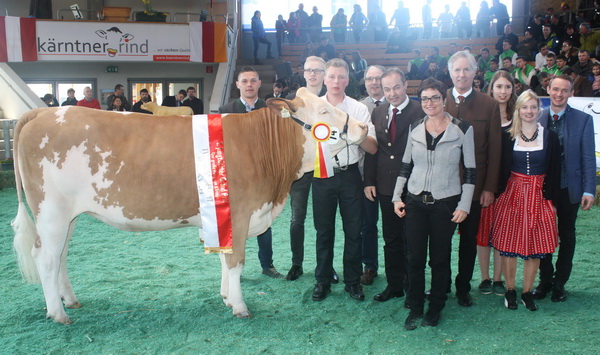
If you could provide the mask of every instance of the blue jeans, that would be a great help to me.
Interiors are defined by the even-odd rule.
[[[377,197],[373,203],[364,196],[363,197],[363,215],[361,231],[362,241],[362,261],[365,270],[371,270],[377,272],[378,268],[378,230],[377,225],[379,217],[378,208],[379,201]]]
[[[290,245],[292,253],[292,265],[302,266],[304,258],[305,223],[307,211],[308,198],[309,196],[313,172],[306,173],[299,179],[293,182],[290,194],[291,215],[290,230]]]
[[[257,237],[257,241],[259,249],[258,250],[258,257],[262,268],[266,269],[270,268],[273,263],[272,233],[271,228],[268,228],[265,232]]]

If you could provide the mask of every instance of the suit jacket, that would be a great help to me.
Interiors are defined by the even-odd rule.
[[[373,110],[371,118],[373,124],[375,128],[378,145],[378,150],[376,154],[366,154],[365,158],[364,175],[364,186],[376,186],[379,194],[388,196],[392,196],[393,194],[406,146],[410,124],[424,117],[425,115],[421,108],[420,103],[410,99],[409,103],[401,112],[396,123],[396,137],[394,143],[391,143],[390,137],[388,131],[388,111],[390,104],[386,102],[380,105]]]
[[[224,105],[219,108],[219,113],[247,113],[246,107],[239,98],[229,103]],[[259,98],[257,101],[253,110],[256,110],[267,106],[266,101]]]
[[[571,203],[576,204],[580,203],[584,192],[595,195],[596,185],[596,168],[594,130],[592,116],[567,105],[564,115],[560,118],[565,120],[563,136],[563,149],[567,187]],[[547,129],[550,117],[550,108],[543,110],[539,123]]]
[[[204,113],[203,104],[202,100],[198,98],[193,98],[191,101],[189,97],[183,101],[182,105],[184,106],[188,106],[193,109],[194,114],[202,114]]]
[[[140,100],[134,104],[132,108],[132,112],[136,112],[148,114],[153,114],[152,112],[142,109],[141,110],[141,106],[144,102]]]
[[[368,96],[366,97],[360,101],[358,101],[366,105],[369,110],[369,112],[371,115],[375,107],[377,107],[371,98],[371,97]],[[381,100],[385,100],[385,98],[383,97],[379,100],[383,102],[379,105],[381,105],[386,102]]]
[[[161,105],[162,106],[173,107],[177,107],[177,103],[176,96],[166,96],[163,101]],[[183,105],[181,102],[179,106],[181,106]]]
[[[452,94],[452,89],[448,89],[446,104],[446,111],[452,116],[466,121],[471,124],[474,130],[474,135],[476,166],[476,177],[475,192],[473,198],[475,200],[479,200],[482,191],[497,192],[500,172],[501,152],[501,126],[499,106],[498,102],[489,95],[473,90],[470,95],[466,97],[463,103],[457,104]]]

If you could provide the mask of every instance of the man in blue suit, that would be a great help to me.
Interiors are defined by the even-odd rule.
[[[556,132],[559,137],[561,148],[561,191],[557,207],[558,228],[560,244],[555,271],[552,262],[552,254],[548,254],[540,263],[540,283],[534,291],[534,298],[539,299],[545,298],[547,293],[552,291],[551,298],[552,302],[563,302],[567,299],[564,287],[571,274],[576,241],[575,226],[578,211],[580,204],[582,210],[589,210],[593,204],[596,185],[596,177],[595,150],[593,120],[590,115],[578,110],[574,109],[567,104],[568,100],[573,94],[573,83],[570,77],[565,75],[559,75],[551,80],[548,90],[551,101],[551,107],[543,111],[540,120],[541,125]]]

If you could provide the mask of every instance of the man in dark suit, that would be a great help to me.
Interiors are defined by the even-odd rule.
[[[166,96],[163,100],[161,106],[174,107],[178,107],[183,106],[183,101],[187,94],[186,90],[181,89],[176,95],[170,96]]]
[[[564,287],[571,274],[576,241],[575,226],[579,206],[585,211],[590,209],[593,204],[596,187],[596,177],[595,146],[593,120],[591,116],[568,105],[568,98],[572,96],[574,85],[569,76],[561,75],[552,79],[548,89],[551,102],[550,108],[543,111],[540,120],[540,124],[556,132],[559,137],[561,148],[561,190],[556,208],[557,212],[560,245],[555,269],[552,263],[552,254],[548,254],[540,262],[540,283],[533,292],[535,299],[543,299],[549,291],[552,291],[551,298],[552,302],[563,302],[567,299]]]
[[[469,52],[461,51],[456,53],[449,59],[448,64],[449,71],[454,87],[448,91],[446,103],[446,111],[452,116],[466,121],[472,125],[474,132],[474,137],[476,161],[476,180],[474,196],[469,215],[459,226],[460,236],[458,272],[455,283],[456,287],[456,295],[459,305],[466,307],[472,306],[472,299],[470,295],[471,284],[476,256],[476,239],[482,207],[488,207],[494,200],[494,194],[497,190],[500,172],[501,150],[501,131],[500,114],[498,102],[489,95],[473,90],[473,83],[478,64]]]
[[[285,97],[285,95],[283,95],[283,85],[281,82],[277,81],[278,82],[273,83],[273,92],[269,94],[266,95],[265,100],[265,101],[270,98],[274,98]]]
[[[424,117],[424,113],[419,103],[410,99],[406,94],[407,82],[404,74],[399,68],[391,68],[382,74],[381,83],[386,101],[373,109],[372,116],[372,121],[375,128],[379,149],[375,155],[367,154],[365,159],[364,180],[364,192],[367,199],[374,201],[375,197],[379,198],[382,220],[385,268],[387,281],[387,287],[373,298],[377,301],[384,302],[392,298],[404,296],[404,282],[406,278],[406,257],[404,248],[405,240],[405,220],[398,217],[394,212],[392,197],[407,141],[410,124]]]
[[[240,92],[240,97],[229,103],[224,105],[219,108],[219,113],[246,113],[260,108],[267,107],[266,102],[258,97],[259,90],[261,83],[258,72],[252,67],[243,67],[238,75],[236,85]],[[271,227],[257,238],[259,249],[258,255],[261,266],[263,270],[263,274],[273,278],[285,278],[275,268],[273,264],[272,233]]]
[[[134,104],[132,108],[132,112],[136,112],[148,114],[153,114],[152,112],[142,109],[141,106],[145,103],[152,101],[152,99],[147,89],[145,88],[144,88],[140,90],[140,100]]]
[[[187,90],[187,94],[188,98],[183,101],[183,106],[188,106],[193,109],[194,114],[202,114],[204,113],[203,104],[202,100],[196,97],[196,89],[193,87],[188,87]]]

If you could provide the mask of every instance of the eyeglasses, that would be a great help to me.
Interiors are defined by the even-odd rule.
[[[309,73],[315,74],[319,74],[324,72],[324,70],[322,69],[318,69],[306,68],[308,69],[304,69],[304,73],[311,74]]]
[[[366,82],[379,81],[381,80],[381,77],[366,77],[365,80]]]
[[[421,97],[420,99],[422,103],[426,103],[429,101],[435,103],[440,102],[442,98],[441,96],[435,95],[431,97]]]

